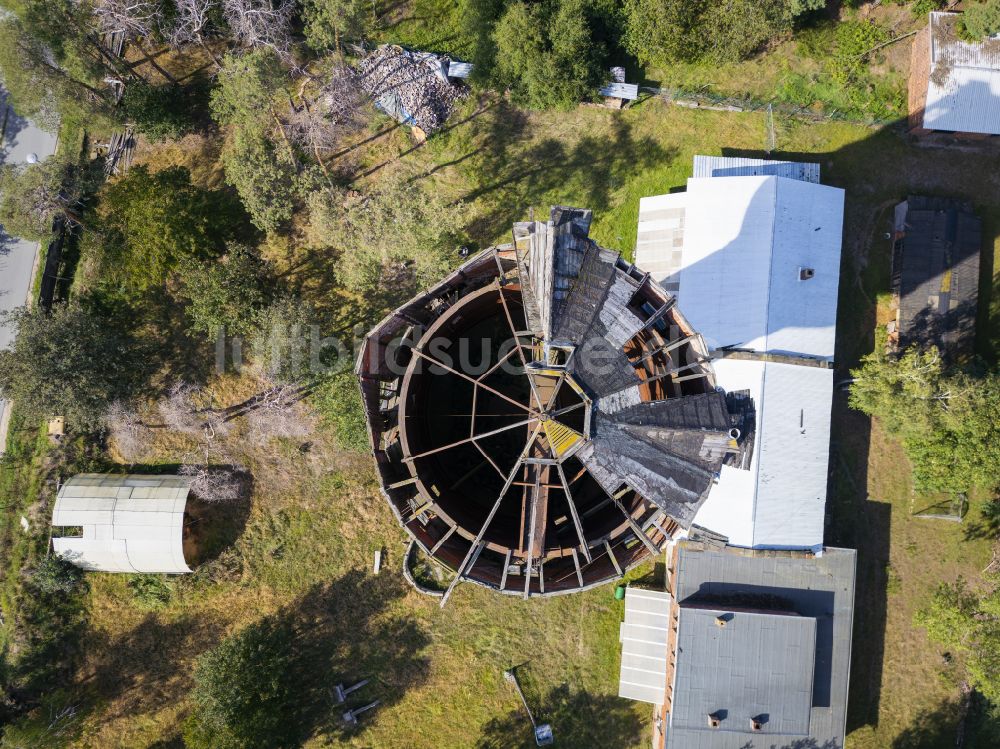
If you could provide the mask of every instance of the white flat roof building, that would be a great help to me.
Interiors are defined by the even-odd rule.
[[[761,548],[822,548],[828,466],[836,318],[844,202],[844,191],[810,181],[819,169],[792,170],[782,165],[781,172],[802,175],[795,179],[783,176],[719,176],[688,179],[686,192],[641,199],[635,263],[678,296],[678,306],[712,352],[717,382],[726,392],[748,390],[755,403],[757,422],[750,471],[726,466],[693,523],[728,537],[731,545]],[[728,174],[724,158],[713,159],[713,174]],[[744,160],[734,159],[733,169],[745,168]]]
[[[95,571],[135,573],[190,573],[183,551],[183,533],[184,511],[189,490],[190,479],[180,476],[88,474],[77,474],[60,487],[52,518],[53,527],[82,527],[82,535],[52,538],[55,554],[84,569]]]

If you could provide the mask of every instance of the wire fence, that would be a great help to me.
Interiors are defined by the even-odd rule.
[[[900,122],[899,117],[889,119],[865,118],[851,112],[837,109],[818,109],[812,105],[799,105],[780,101],[757,99],[748,95],[725,95],[714,92],[707,88],[689,89],[670,87],[662,87],[640,86],[640,91],[663,99],[673,105],[689,108],[748,113],[769,111],[789,117],[814,122],[841,122],[876,127],[890,125]]]

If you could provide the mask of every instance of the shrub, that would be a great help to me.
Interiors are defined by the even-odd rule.
[[[125,325],[124,316],[107,313],[92,303],[55,304],[50,313],[39,307],[19,309],[0,317],[15,333],[13,347],[0,352],[0,389],[28,414],[39,417],[62,414],[74,427],[99,428],[111,403],[117,399],[128,399],[143,376],[144,353]]]
[[[315,405],[324,421],[333,429],[337,443],[343,449],[365,453],[369,448],[368,433],[358,383],[352,371],[348,370],[331,376],[321,383],[313,395]]]
[[[102,238],[99,261],[105,277],[131,291],[141,291],[163,284],[167,276],[182,260],[215,256],[235,232],[242,218],[238,205],[224,193],[208,191],[192,185],[188,169],[178,166],[151,173],[143,164],[131,168],[127,176],[109,185],[103,193],[100,207]]]
[[[164,575],[152,574],[138,574],[130,576],[128,586],[135,602],[140,608],[148,610],[155,610],[163,608],[169,603],[173,595],[173,585]]]
[[[29,584],[37,591],[47,594],[70,594],[79,590],[83,582],[83,572],[78,567],[54,554],[48,554],[40,559],[29,572],[28,577]]]
[[[247,747],[271,747],[277,749],[299,745],[303,738],[303,722],[298,717],[304,708],[299,687],[290,673],[290,666],[295,658],[295,632],[287,622],[266,619],[245,628],[199,658],[194,672],[195,684],[190,696],[194,707],[184,726],[184,745],[190,749],[243,749]]]
[[[985,2],[979,2],[968,5],[961,17],[958,26],[958,32],[961,36],[969,41],[978,42],[1000,33],[1000,0],[985,0]]]

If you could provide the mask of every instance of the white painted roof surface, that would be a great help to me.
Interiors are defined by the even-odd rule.
[[[832,359],[834,352],[844,195],[841,189],[779,177],[768,176],[689,179],[677,305],[711,348],[733,347],[765,352],[794,354]],[[812,279],[800,281],[800,270],[807,268],[815,271]]]
[[[968,43],[957,38],[953,27],[959,14],[935,12],[930,15],[931,70],[929,77],[923,124],[927,129],[1000,135],[1000,40],[995,39],[980,43]]]
[[[110,572],[172,573],[176,574],[190,572],[183,555],[183,521],[190,480],[177,476],[78,474],[61,486],[53,513],[52,526],[83,527],[82,537],[56,537],[52,539],[55,552],[83,569]]]
[[[618,696],[659,705],[663,704],[665,695],[667,660],[667,634],[670,623],[671,599],[670,593],[627,587],[625,598],[625,618],[621,628],[622,656]]]
[[[730,347],[752,351],[833,360],[844,202],[843,190],[778,176],[719,176],[689,179],[687,192],[641,199],[635,263],[678,295],[678,307],[711,349]],[[693,523],[728,537],[731,545],[758,548],[821,549],[823,540],[833,382],[832,368],[718,357],[712,361],[718,385],[727,391],[749,390],[758,414],[750,471],[725,466]],[[800,268],[812,268],[814,277],[800,281]]]
[[[733,546],[791,549],[810,548],[818,551],[822,546],[828,470],[833,378],[833,370],[822,368],[780,363],[717,358],[713,363],[719,386],[728,391],[748,389],[756,404],[758,424],[750,471],[723,466],[720,478],[695,517],[694,524],[727,536]]]

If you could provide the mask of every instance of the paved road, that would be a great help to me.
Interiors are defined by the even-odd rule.
[[[0,311],[8,311],[24,305],[30,292],[32,276],[39,248],[38,244],[6,235],[0,225]],[[5,102],[4,92],[0,89],[0,123],[6,118],[6,124],[0,138],[0,162],[24,164],[31,153],[41,161],[55,152],[56,136],[37,127],[17,115]],[[0,398],[0,455],[5,450],[6,444],[8,412],[7,402]],[[0,325],[0,347],[8,347],[11,342],[11,331]]]

